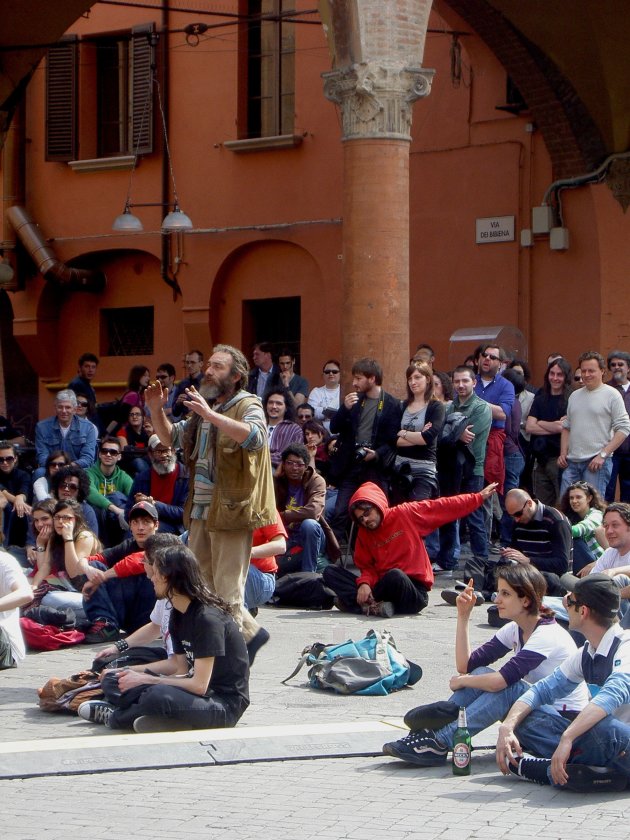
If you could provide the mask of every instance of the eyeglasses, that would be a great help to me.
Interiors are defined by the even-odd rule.
[[[371,514],[373,510],[373,506],[370,506],[366,508],[355,508],[354,513],[355,517],[358,522],[362,522],[365,519]]]
[[[63,523],[75,521],[75,517],[71,515],[66,515],[58,514],[53,517],[53,521]]]
[[[510,514],[513,518],[518,519],[522,517],[526,507],[528,506],[529,500],[528,500],[519,511],[515,511],[515,512]]]
[[[129,416],[130,419],[135,419],[142,418],[142,414],[140,413],[130,413]]]
[[[154,377],[158,380],[165,380],[169,378],[170,377],[166,374],[156,374],[156,377]]]
[[[77,407],[83,407],[87,408],[89,404],[87,401],[77,401]]]
[[[568,594],[566,597],[566,602],[568,607],[578,607],[582,605],[576,600],[578,599],[571,598]]]
[[[496,355],[485,352],[481,354],[483,358],[489,359],[493,361],[496,361],[500,359],[500,356]]]
[[[13,463],[15,460],[15,456],[11,455],[12,456],[0,456],[0,463]]]
[[[69,482],[61,482],[60,486],[62,489],[73,490],[78,490],[79,488],[79,483]]]
[[[114,448],[105,447],[101,447],[100,452],[105,455],[115,456],[119,454],[121,453],[118,449]]]
[[[152,450],[155,455],[159,455],[164,456],[168,455],[172,452],[172,448],[168,447],[170,448],[156,448]]]
[[[301,460],[300,461],[294,460],[287,460],[283,463],[287,466],[294,468],[306,468],[306,467],[305,463]]]
[[[340,373],[340,370],[330,369],[326,369],[322,372],[326,375],[336,375]]]

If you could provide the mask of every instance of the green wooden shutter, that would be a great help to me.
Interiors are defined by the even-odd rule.
[[[46,161],[67,161],[76,159],[78,155],[78,42],[77,36],[69,36],[61,40],[59,44],[48,50],[46,65]]]
[[[152,73],[155,62],[155,48],[151,43],[149,36],[155,29],[152,23],[132,28],[131,81],[131,153],[149,153],[153,151],[153,127],[154,119],[153,110],[154,92],[152,82]]]

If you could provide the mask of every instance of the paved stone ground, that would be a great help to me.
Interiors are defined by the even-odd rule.
[[[535,838],[580,840],[598,834],[626,837],[630,806],[625,794],[582,796],[503,778],[496,769],[491,751],[474,754],[472,776],[454,779],[449,768],[418,769],[384,757],[306,760],[112,773],[3,781],[2,840],[63,840],[154,836],[158,830],[162,837],[216,836],[224,840],[276,840],[281,833],[290,838],[362,838],[377,835],[397,839]],[[410,706],[448,696],[448,677],[453,673],[455,610],[441,602],[437,586],[423,615],[384,621],[351,617],[338,614],[262,609],[258,618],[272,633],[271,641],[260,653],[251,675],[252,704],[238,726],[378,720],[401,717]],[[360,636],[377,622],[392,631],[402,652],[422,665],[425,677],[415,687],[384,698],[342,697],[307,689],[304,671],[287,687],[279,681],[291,672],[299,652],[307,643]],[[57,652],[32,654],[19,669],[0,673],[0,742],[30,741],[42,738],[100,737],[111,732],[69,716],[43,714],[37,708],[35,690],[51,675],[67,675],[89,664],[93,649],[82,647]],[[471,636],[474,645],[491,635],[484,607],[474,612]],[[493,731],[477,737],[476,744],[493,744]]]

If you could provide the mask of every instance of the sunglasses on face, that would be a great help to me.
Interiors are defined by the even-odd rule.
[[[62,489],[71,490],[77,490],[79,489],[79,485],[78,483],[68,482],[63,482],[59,485]]]
[[[567,595],[566,598],[567,606],[572,607],[578,607],[582,605],[575,599]]]
[[[49,465],[49,469],[59,469],[67,465],[66,464],[65,462],[51,462]]]
[[[77,401],[77,407],[81,407],[86,408],[88,407],[88,402],[81,401]]]
[[[115,456],[119,454],[119,450],[114,448],[106,448],[104,447],[100,449],[101,454]]]
[[[336,375],[340,373],[340,370],[328,369],[327,369],[322,372],[326,375]]]
[[[481,354],[483,358],[493,360],[491,361],[496,361],[500,359],[501,358],[497,355],[485,352]]]
[[[526,508],[528,504],[528,502],[526,502],[522,508],[520,510],[510,514],[513,518],[518,519],[520,519],[523,515]]]
[[[11,455],[12,456],[0,456],[0,463],[13,463],[15,460],[15,456]]]

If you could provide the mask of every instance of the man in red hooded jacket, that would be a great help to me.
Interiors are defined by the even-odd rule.
[[[395,613],[416,614],[426,607],[434,579],[432,567],[422,538],[443,524],[465,517],[484,503],[496,490],[496,483],[489,485],[479,492],[429,500],[409,502],[390,508],[385,494],[375,483],[368,482],[361,485],[350,499],[349,513],[359,526],[353,559],[360,572],[358,578],[347,569],[330,565],[323,571],[324,581],[337,595],[337,606],[344,611],[389,617]]]

